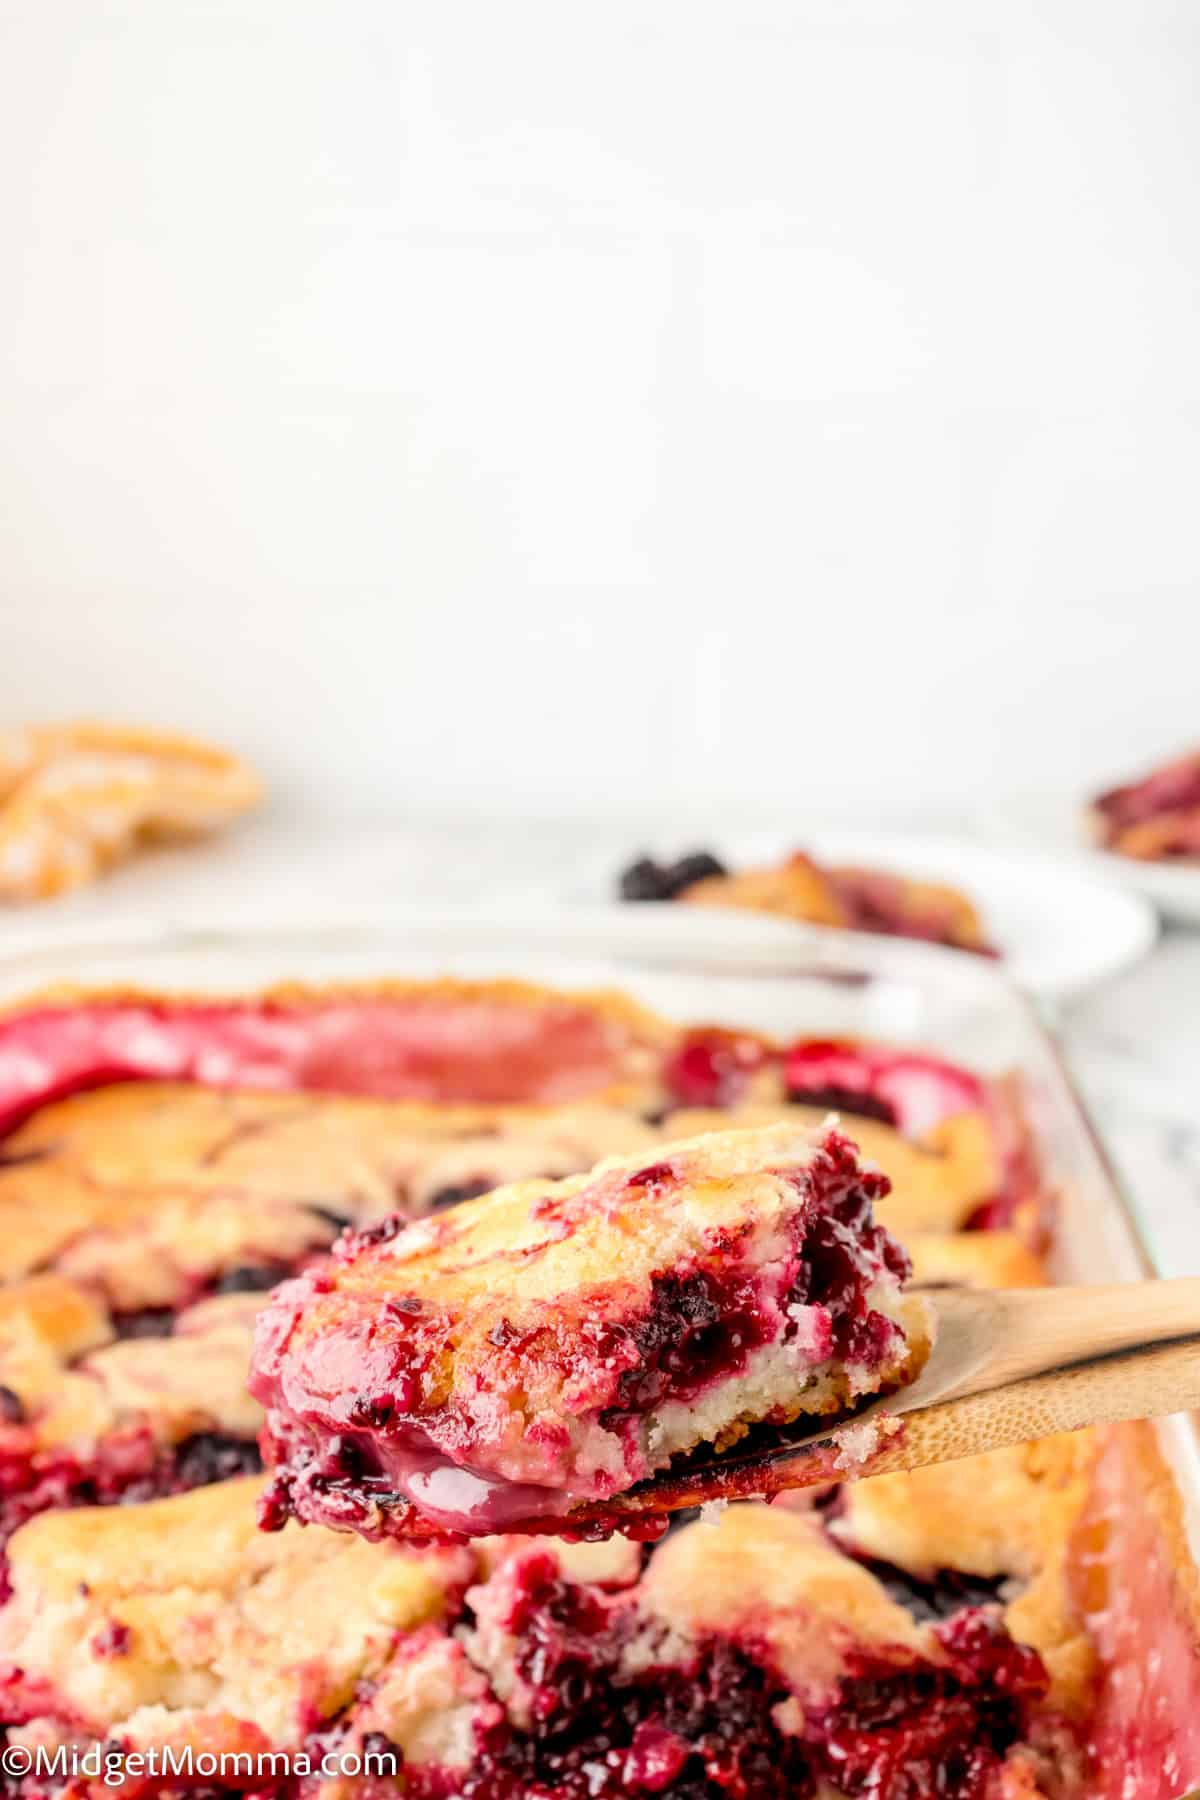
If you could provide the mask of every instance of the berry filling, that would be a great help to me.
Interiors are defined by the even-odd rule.
[[[663,1083],[674,1104],[688,1107],[713,1108],[733,1106],[742,1098],[751,1076],[766,1063],[768,1054],[763,1044],[749,1035],[716,1028],[707,1028],[689,1032],[679,1047],[665,1062],[662,1073]]]
[[[790,1100],[880,1119],[912,1138],[920,1138],[951,1117],[987,1108],[987,1097],[983,1082],[960,1067],[928,1056],[893,1051],[850,1041],[800,1040],[787,1051],[784,1068],[785,1087]]]
[[[970,905],[955,890],[907,880],[881,871],[857,868],[831,868],[826,873],[852,929],[948,945],[995,957],[997,952],[981,940],[978,922]]]
[[[1200,754],[1182,758],[1156,771],[1144,779],[1106,792],[1096,800],[1095,806],[1114,835],[1164,814],[1200,809]]]
[[[435,984],[425,991],[356,994],[202,1003],[180,1000],[120,999],[45,1008],[0,1019],[0,1130],[8,1130],[43,1104],[89,1088],[129,1080],[191,1080],[211,1087],[326,1092],[430,1101],[560,1102],[595,1092],[618,1078],[636,1028],[565,996],[508,997],[503,989],[441,993]]]
[[[878,1559],[856,1555],[855,1560],[870,1570],[891,1598],[906,1609],[919,1622],[926,1623],[951,1619],[965,1609],[980,1609],[998,1604],[1009,1579],[1004,1576],[989,1578],[950,1568],[937,1569],[927,1578],[917,1576],[898,1566]]]
[[[617,1800],[618,1796],[667,1794],[671,1800],[803,1800],[836,1786],[839,1793],[885,1800],[981,1800],[1007,1752],[1023,1736],[1031,1706],[1045,1695],[1048,1680],[1038,1655],[1013,1642],[992,1614],[972,1611],[934,1629],[934,1662],[906,1651],[852,1653],[833,1700],[823,1703],[792,1692],[763,1642],[721,1636],[701,1638],[685,1661],[660,1660],[626,1600],[562,1581],[553,1556],[526,1555],[503,1629],[512,1637],[517,1708],[483,1729],[471,1768],[446,1789],[444,1771],[413,1767],[408,1792],[425,1800],[451,1792],[467,1800]]]

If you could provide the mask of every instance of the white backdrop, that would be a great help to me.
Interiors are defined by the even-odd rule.
[[[82,709],[163,719],[224,735],[260,758],[293,801],[409,812],[725,809],[902,816],[964,813],[1015,787],[1072,786],[1200,736],[1200,330],[1200,7],[1183,0],[505,0],[0,0],[0,711],[6,719]]]

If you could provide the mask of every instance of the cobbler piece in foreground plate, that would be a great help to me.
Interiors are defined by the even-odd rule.
[[[1141,861],[1200,859],[1200,749],[1159,768],[1142,779],[1101,794],[1092,804],[1091,818],[1096,838],[1105,848]]]
[[[835,1129],[806,1135],[785,1124],[761,1131],[720,1133],[665,1147],[652,1163],[612,1158],[582,1178],[512,1185],[406,1229],[398,1219],[339,1242],[332,1262],[278,1288],[258,1321],[252,1389],[268,1408],[267,1446],[277,1472],[267,1521],[287,1515],[371,1534],[553,1528],[584,1502],[593,1528],[604,1504],[699,1444],[725,1448],[752,1426],[835,1412],[908,1378],[923,1335],[923,1308],[901,1296],[908,1257],[873,1218],[872,1204],[888,1185]]]

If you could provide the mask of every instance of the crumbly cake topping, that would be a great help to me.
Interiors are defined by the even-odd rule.
[[[381,1549],[331,1534],[290,1531],[268,1537],[255,1526],[256,1481],[233,1481],[141,1506],[46,1514],[26,1526],[11,1548],[12,1598],[0,1616],[0,1656],[21,1671],[9,1680],[18,1695],[52,1689],[62,1722],[80,1721],[96,1736],[119,1732],[133,1743],[164,1741],[179,1727],[204,1744],[228,1721],[257,1725],[275,1745],[296,1746],[316,1720],[334,1715],[351,1701],[358,1686],[385,1667],[398,1635],[438,1617],[471,1572],[460,1552],[428,1550],[418,1557],[398,1547]],[[126,1630],[120,1655],[108,1650],[114,1624]]]
[[[980,1111],[965,1111],[939,1122],[922,1139],[910,1140],[894,1126],[873,1118],[846,1116],[845,1127],[864,1159],[887,1173],[890,1187],[877,1203],[878,1216],[903,1242],[916,1233],[955,1232],[997,1192],[1001,1179],[988,1120]],[[816,1129],[827,1115],[824,1108],[780,1101],[773,1103],[749,1103],[726,1108],[684,1108],[669,1115],[664,1127],[681,1138],[726,1128],[755,1128],[790,1121],[805,1129]]]
[[[59,1276],[46,1275],[0,1290],[0,1384],[9,1397],[0,1432],[11,1455],[19,1442],[38,1452],[61,1448],[86,1456],[103,1436],[140,1424],[159,1442],[171,1443],[200,1430],[214,1430],[252,1441],[261,1423],[261,1411],[245,1389],[257,1296],[239,1294],[211,1299],[178,1314],[171,1335],[120,1339],[110,1314],[86,1289]]]
[[[992,955],[977,908],[964,892],[947,884],[914,879],[871,868],[823,865],[804,851],[795,851],[775,865],[730,871],[710,852],[693,853],[674,864],[662,864],[641,856],[622,873],[619,887],[622,899],[638,901],[674,900],[690,905],[740,908],[782,916],[809,924],[920,939]]]
[[[946,1571],[993,1585],[997,1599],[1004,1600],[1006,1625],[1015,1638],[1038,1649],[1051,1676],[1050,1703],[1064,1714],[1080,1718],[1089,1699],[1096,1657],[1072,1587],[1069,1558],[1073,1530],[1085,1504],[1097,1442],[1085,1433],[1045,1440],[902,1475],[886,1475],[844,1486],[828,1530],[839,1544],[874,1564],[904,1571],[916,1584],[935,1587]]]
[[[591,1104],[560,1108],[425,1105],[300,1094],[226,1093],[190,1084],[133,1082],[81,1094],[44,1108],[7,1138],[0,1156],[0,1228],[8,1276],[50,1267],[97,1288],[117,1310],[181,1306],[209,1285],[235,1274],[269,1287],[309,1254],[327,1248],[342,1227],[399,1211],[421,1214],[515,1177],[566,1174],[616,1150],[649,1149],[658,1134],[632,1113]]]

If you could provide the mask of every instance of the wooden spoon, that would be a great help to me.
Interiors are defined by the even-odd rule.
[[[917,1380],[830,1427],[760,1430],[721,1455],[705,1449],[603,1504],[572,1509],[571,1523],[635,1514],[660,1514],[716,1500],[771,1496],[790,1489],[948,1461],[1084,1426],[1200,1409],[1200,1278],[1130,1284],[989,1291],[927,1289],[921,1297],[930,1311],[932,1347]]]

